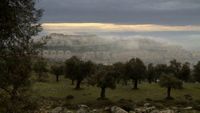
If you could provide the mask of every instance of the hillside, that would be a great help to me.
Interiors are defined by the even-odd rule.
[[[45,50],[43,51],[43,55],[46,57],[51,59],[64,60],[71,57],[71,56],[75,55],[85,60],[90,60],[101,63],[109,64],[115,62],[120,61],[124,62],[134,57],[138,57],[142,59],[147,63],[151,62],[156,63],[166,63],[170,60],[175,59],[179,59],[179,61],[183,62],[187,61],[193,63],[197,61],[198,57],[197,52],[194,53],[190,51],[184,50],[181,46],[169,44],[164,42],[160,42],[152,39],[138,38],[130,38],[100,37],[96,35],[91,35],[87,34],[81,35],[70,35],[58,34],[54,33],[49,35],[51,38],[45,46]]]

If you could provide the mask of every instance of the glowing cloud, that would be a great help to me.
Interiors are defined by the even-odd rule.
[[[125,31],[142,32],[152,32],[169,31],[200,31],[200,27],[199,25],[195,26],[171,26],[163,25],[145,24],[135,24],[137,25],[131,24],[127,25],[123,24],[119,24],[103,23],[43,23],[42,26],[45,30],[75,30],[97,31],[109,31],[107,32],[116,31]]]

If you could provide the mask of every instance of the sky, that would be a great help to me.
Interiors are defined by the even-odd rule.
[[[177,44],[182,46],[187,49],[191,49],[200,50],[200,0],[39,0],[36,7],[44,9],[44,14],[41,21],[45,33],[52,33],[54,32],[67,34],[68,33],[81,33],[96,34],[100,36],[117,37],[131,37],[139,36],[145,38],[151,37],[156,40],[159,39],[166,40],[166,42]]]

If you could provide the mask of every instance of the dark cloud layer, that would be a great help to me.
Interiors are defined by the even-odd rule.
[[[44,22],[90,22],[117,23],[130,24],[128,23],[137,24],[154,24],[177,25],[193,25],[200,24],[200,0],[40,0],[37,5],[45,10],[44,16],[42,20]]]

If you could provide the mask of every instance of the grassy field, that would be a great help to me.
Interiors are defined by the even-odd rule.
[[[79,103],[88,102],[96,100],[99,96],[100,90],[99,88],[82,84],[82,90],[73,90],[74,86],[71,85],[71,81],[67,80],[68,79],[61,78],[60,82],[58,83],[52,78],[50,78],[48,82],[38,82],[34,83],[33,88],[34,92],[36,96],[59,98],[64,98],[68,95],[72,95],[74,96],[73,103]],[[131,88],[131,84],[127,86],[120,85],[119,84],[115,90],[107,89],[106,94],[107,98],[108,98],[113,101],[117,101],[121,99],[130,99],[136,102],[143,101],[147,98],[149,98],[153,100],[162,100],[165,98],[166,94],[166,89],[162,88],[157,84],[153,84],[143,83],[139,85],[139,90],[132,90]],[[184,95],[191,95],[194,100],[200,100],[200,84],[192,84],[186,83],[188,84],[184,84],[184,89],[178,90],[172,90],[172,95],[175,99],[176,100],[183,100],[185,99]]]

